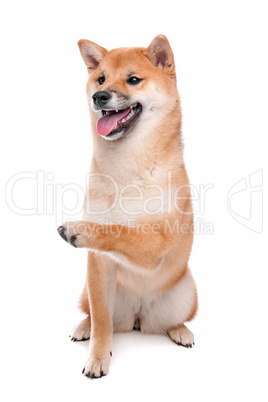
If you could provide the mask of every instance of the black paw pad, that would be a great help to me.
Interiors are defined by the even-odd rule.
[[[76,236],[72,236],[70,240],[70,244],[74,247],[77,248],[76,241],[77,236],[76,238]]]
[[[65,228],[62,226],[61,226],[57,228],[57,230],[60,236],[67,242],[68,242],[67,236],[66,236],[65,232]]]

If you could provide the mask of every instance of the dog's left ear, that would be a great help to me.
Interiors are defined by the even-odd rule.
[[[89,72],[96,69],[102,59],[108,51],[104,48],[91,41],[84,39],[82,39],[78,41],[78,45],[81,53],[81,55],[89,71]]]
[[[148,48],[144,52],[145,56],[148,57],[152,64],[170,74],[173,75],[175,79],[175,65],[173,53],[170,45],[165,35],[157,35],[150,44]]]

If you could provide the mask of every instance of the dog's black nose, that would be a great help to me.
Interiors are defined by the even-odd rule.
[[[93,94],[92,98],[95,105],[99,106],[101,108],[106,105],[109,100],[110,100],[111,96],[111,94],[109,92],[105,91],[97,91],[97,92]]]

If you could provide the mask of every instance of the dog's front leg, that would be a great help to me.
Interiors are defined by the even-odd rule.
[[[87,281],[88,293],[91,317],[91,327],[90,346],[89,357],[82,372],[87,376],[93,378],[98,378],[108,374],[110,361],[112,353],[112,342],[113,326],[112,322],[114,303],[116,284],[116,271],[112,264],[107,265],[104,256],[94,252],[88,252]]]
[[[82,247],[106,253],[115,253],[122,256],[130,263],[145,268],[151,268],[156,267],[162,256],[168,252],[174,244],[175,236],[164,228],[163,222],[156,222],[153,224],[146,223],[146,232],[138,227],[131,227],[118,224],[104,225],[86,221],[78,221],[74,222],[68,222],[58,228],[58,231],[62,238],[75,247]]]

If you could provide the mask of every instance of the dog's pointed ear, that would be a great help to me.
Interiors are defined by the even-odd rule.
[[[173,53],[170,45],[165,35],[157,35],[150,44],[148,48],[143,53],[148,57],[152,64],[159,68],[164,70],[171,75],[175,75],[175,65]]]
[[[100,46],[95,43],[85,39],[82,39],[78,41],[78,45],[81,53],[81,55],[89,71],[94,70],[97,68],[101,60],[105,55],[108,51],[104,48]]]

